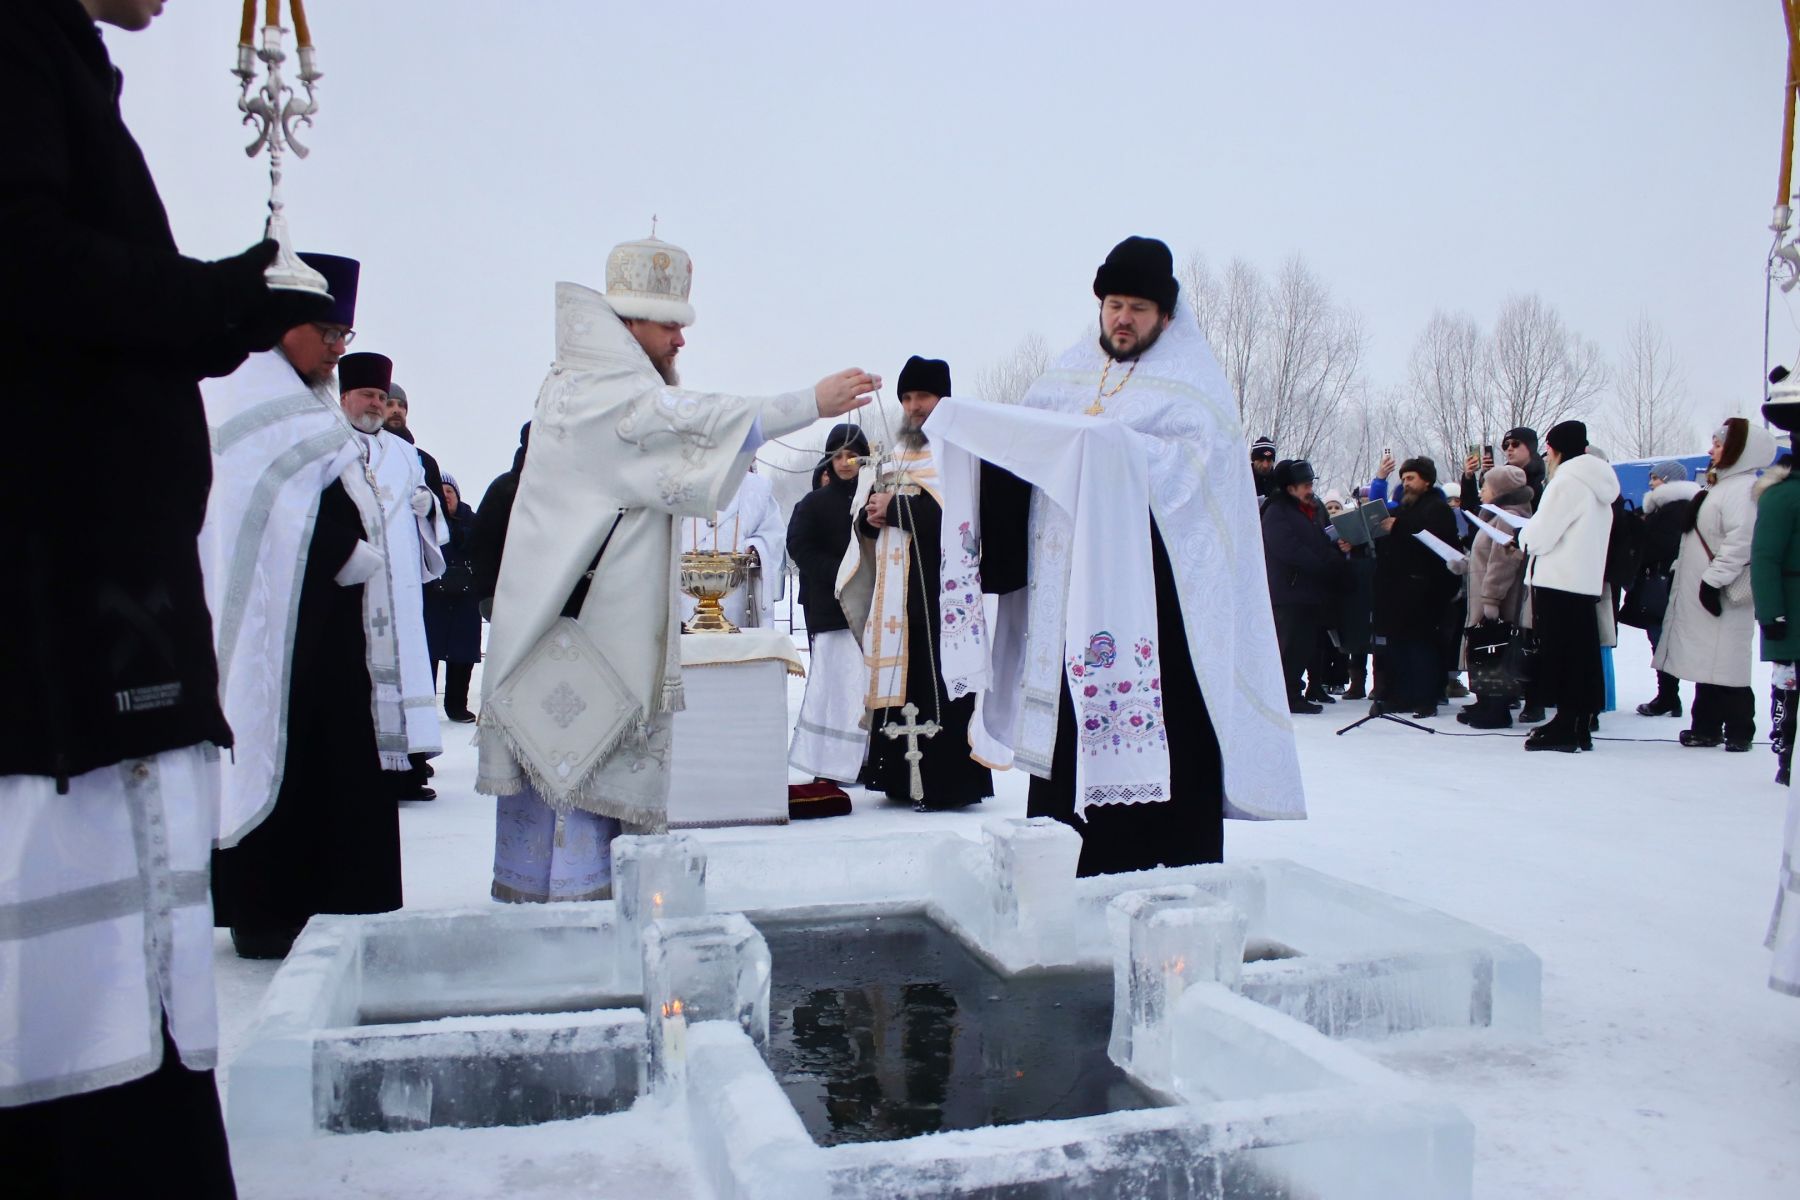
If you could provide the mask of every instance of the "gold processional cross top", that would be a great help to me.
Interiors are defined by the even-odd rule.
[[[904,756],[909,765],[910,783],[910,796],[916,802],[922,801],[924,796],[920,766],[923,754],[919,746],[919,738],[933,738],[941,729],[935,720],[918,723],[918,707],[909,700],[900,710],[905,719],[904,723],[889,722],[883,726],[883,733],[891,740],[905,737],[909,746]]]

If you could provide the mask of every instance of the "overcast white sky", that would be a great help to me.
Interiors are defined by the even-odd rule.
[[[1413,338],[1436,307],[1466,310],[1487,326],[1509,294],[1536,290],[1611,355],[1640,311],[1662,323],[1687,374],[1699,428],[1760,400],[1763,262],[1775,182],[1784,51],[1778,7],[1767,0],[1282,3],[746,3],[618,4],[592,0],[310,0],[309,15],[325,76],[311,156],[287,172],[289,208],[298,245],[364,261],[356,347],[392,355],[421,440],[475,497],[505,467],[552,353],[552,283],[564,278],[600,285],[606,250],[661,218],[661,234],[692,252],[698,320],[682,358],[686,384],[742,392],[784,391],[851,364],[893,377],[909,353],[949,358],[961,392],[1032,331],[1059,349],[1090,319],[1092,271],[1115,241],[1135,232],[1223,261],[1240,255],[1271,271],[1296,250],[1367,320],[1371,386],[1401,382]],[[238,5],[230,0],[173,0],[149,32],[106,36],[126,76],[125,106],[187,253],[216,258],[257,240],[267,191],[265,162],[245,159],[231,75]],[[1800,349],[1800,326],[1777,299],[1776,358]]]

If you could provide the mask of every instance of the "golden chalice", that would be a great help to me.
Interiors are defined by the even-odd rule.
[[[697,602],[697,612],[682,626],[685,633],[738,633],[739,628],[725,617],[721,599],[743,582],[748,558],[744,553],[692,551],[681,554],[679,577],[681,590]]]

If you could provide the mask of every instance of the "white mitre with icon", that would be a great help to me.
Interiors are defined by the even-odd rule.
[[[696,321],[695,312],[689,301],[693,270],[691,257],[681,248],[652,236],[645,239],[621,243],[610,252],[606,263],[605,300],[620,317],[690,326]]]

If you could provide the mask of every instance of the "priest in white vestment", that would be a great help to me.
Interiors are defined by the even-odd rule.
[[[309,254],[302,257],[327,277],[338,304],[330,321],[291,330],[277,350],[250,357],[236,373],[203,386],[214,451],[214,482],[201,542],[209,606],[215,614],[222,701],[237,739],[224,769],[222,804],[230,830],[214,859],[215,915],[242,957],[281,958],[311,914],[390,911],[402,902],[398,826],[386,781],[409,769],[409,754],[432,745],[408,717],[421,709],[433,717],[430,669],[407,671],[407,651],[423,644],[422,624],[407,617],[405,583],[441,573],[441,514],[426,498],[416,455],[384,454],[373,437],[392,365],[381,355],[338,356],[351,334],[357,270],[353,260]]]
[[[651,237],[617,246],[608,257],[605,294],[568,282],[556,287],[556,357],[535,404],[531,449],[514,500],[493,608],[480,718],[478,791],[498,797],[493,896],[506,901],[581,900],[611,894],[610,841],[621,828],[656,833],[666,829],[673,714],[682,708],[676,576],[683,519],[711,517],[728,504],[762,441],[861,406],[880,381],[860,370],[842,371],[807,389],[761,399],[680,390],[674,362],[695,315],[688,301],[693,265],[682,249]]]
[[[925,427],[939,456],[947,528],[964,534],[943,539],[945,594],[1002,593],[991,641],[980,604],[943,630],[943,665],[951,696],[981,694],[971,751],[996,765],[1019,764],[1034,776],[1028,813],[1061,819],[1083,833],[1082,875],[1220,860],[1223,818],[1276,819],[1304,817],[1304,797],[1275,640],[1252,482],[1233,395],[1175,280],[1169,248],[1154,239],[1129,238],[1110,253],[1093,282],[1100,309],[1100,339],[1086,338],[1063,354],[1014,407],[951,399],[940,401]],[[982,460],[1013,475],[1014,516],[1001,524],[993,473],[979,470]]]
[[[774,602],[784,595],[787,558],[785,546],[786,524],[770,483],[752,466],[726,505],[711,517],[685,519],[681,525],[681,550],[753,554],[757,572],[721,599],[725,617],[739,627],[772,628],[774,621]],[[681,620],[691,620],[698,603],[683,592],[679,598]],[[754,592],[755,610],[749,604]]]

